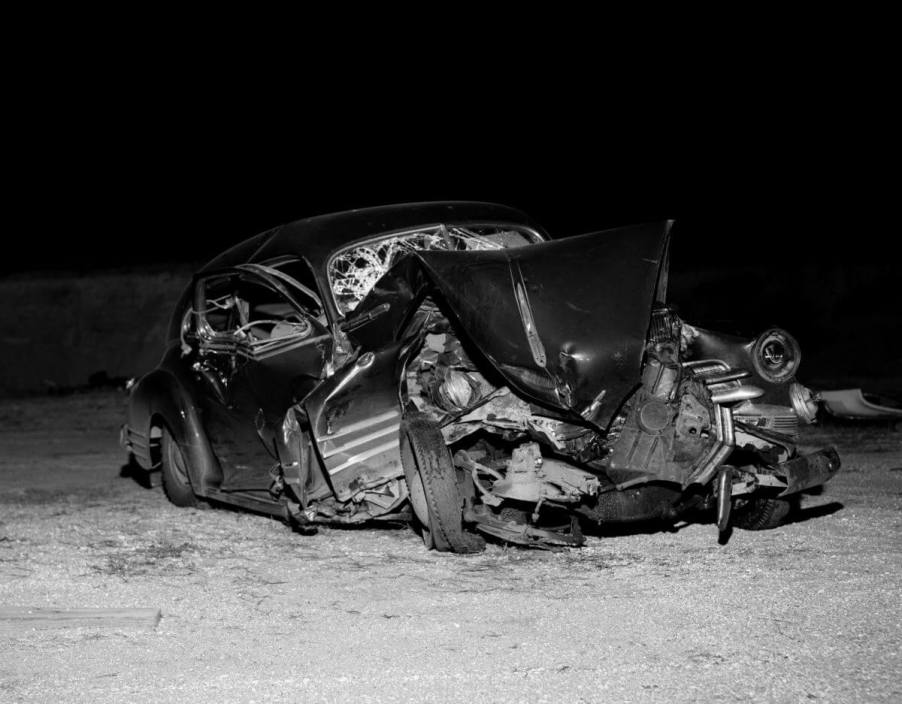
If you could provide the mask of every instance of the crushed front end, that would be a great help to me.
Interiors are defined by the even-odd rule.
[[[687,326],[666,306],[653,311],[641,384],[614,420],[603,442],[608,452],[601,462],[604,473],[620,491],[632,488],[637,510],[631,514],[624,501],[600,501],[586,513],[599,522],[677,518],[686,510],[714,504],[721,531],[729,526],[731,509],[737,508],[735,525],[752,528],[751,514],[766,509],[773,513],[772,503],[826,483],[840,468],[840,459],[832,447],[803,455],[799,446],[799,423],[813,423],[817,408],[814,394],[794,379],[800,357],[798,344],[786,331],[772,329],[749,341]],[[660,497],[663,485],[680,493],[673,502],[657,503],[657,515],[649,515],[647,498],[641,495],[653,487]]]
[[[784,330],[770,330],[749,341],[685,325],[671,308],[648,297],[641,337],[637,333],[642,306],[618,306],[615,298],[589,308],[585,297],[577,298],[555,267],[523,256],[509,263],[481,255],[480,278],[451,290],[447,284],[460,270],[457,260],[428,260],[429,271],[439,283],[414,316],[417,339],[403,372],[402,399],[408,410],[421,414],[440,427],[458,475],[465,525],[502,541],[541,547],[582,545],[583,529],[650,521],[671,523],[716,509],[718,526],[769,527],[786,511],[774,507],[830,479],[841,464],[833,448],[804,454],[799,450],[799,424],[813,421],[817,409],[814,394],[794,380],[800,357],[797,342]],[[491,308],[479,301],[509,285],[509,297],[493,300]],[[646,285],[655,283],[656,272],[643,274]],[[581,305],[587,316],[572,316]]]

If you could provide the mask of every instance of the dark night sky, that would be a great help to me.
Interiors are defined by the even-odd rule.
[[[763,33],[706,32],[703,44],[667,26],[661,37],[644,25],[627,46],[604,51],[595,21],[582,28],[568,12],[560,26],[542,12],[534,39],[556,36],[568,45],[557,49],[510,40],[510,30],[465,21],[468,50],[463,52],[456,29],[420,44],[387,41],[387,31],[323,24],[285,41],[258,52],[232,34],[212,32],[206,21],[142,17],[142,24],[162,31],[107,33],[97,43],[65,26],[41,30],[43,41],[65,50],[30,59],[33,74],[13,70],[7,90],[13,127],[5,130],[6,214],[18,253],[0,258],[0,272],[44,268],[90,268],[209,258],[226,246],[266,228],[312,214],[377,204],[430,199],[477,199],[503,202],[525,209],[557,236],[661,217],[677,218],[675,252],[728,265],[741,256],[767,265],[775,257],[867,262],[872,257],[889,223],[892,194],[886,173],[896,168],[888,137],[897,131],[879,55],[839,50],[831,35],[813,31],[808,15],[798,27],[785,17]],[[321,31],[326,47],[313,41]]]
[[[133,131],[75,133],[36,153],[13,205],[29,225],[18,257],[3,258],[4,272],[36,268],[88,268],[208,258],[226,246],[272,226],[309,215],[383,203],[438,199],[470,199],[503,202],[526,210],[558,237],[648,219],[676,218],[676,251],[729,266],[739,257],[764,264],[776,258],[865,261],[874,256],[889,224],[889,184],[866,164],[866,156],[843,145],[792,135],[747,135],[722,142],[722,133],[712,133],[706,142],[672,129],[647,140],[633,132],[625,139],[588,132],[584,123],[571,135],[560,120],[540,134],[529,131],[456,132],[448,125],[433,131],[343,133],[341,129],[282,141],[279,135],[157,132],[145,124]]]
[[[675,273],[719,269],[724,279],[694,299],[722,305],[712,316],[751,319],[767,308],[780,314],[762,322],[787,324],[816,345],[833,344],[839,335],[882,342],[872,355],[879,363],[898,358],[900,296],[887,246],[895,240],[897,155],[891,148],[897,125],[884,82],[869,62],[855,64],[824,46],[790,63],[779,57],[765,67],[758,35],[741,53],[746,65],[720,66],[714,53],[686,65],[657,62],[645,75],[618,75],[623,62],[602,63],[588,44],[585,55],[553,67],[539,51],[530,65],[520,53],[491,68],[480,60],[461,68],[458,53],[437,53],[448,61],[422,75],[411,71],[411,55],[404,51],[392,66],[356,66],[352,72],[324,71],[330,59],[315,52],[290,64],[298,69],[287,83],[265,83],[266,71],[246,73],[244,62],[160,66],[156,43],[146,48],[144,65],[115,65],[107,52],[86,63],[53,63],[41,82],[23,78],[30,95],[16,102],[18,125],[7,132],[6,255],[0,259],[0,273],[203,262],[230,245],[275,225],[315,214],[395,202],[442,199],[499,201],[525,210],[557,237],[662,217],[676,219],[672,254]],[[847,361],[844,348],[827,361]]]
[[[646,76],[599,73],[587,56],[577,64],[546,65],[517,59],[516,67],[443,63],[413,82],[408,55],[348,73],[304,70],[290,86],[267,83],[263,74],[241,75],[241,61],[207,72],[196,62],[163,66],[151,59],[118,65],[105,53],[89,59],[80,50],[78,59],[56,64],[17,101],[17,129],[8,131],[5,165],[14,185],[7,195],[7,214],[15,224],[17,255],[0,258],[1,272],[206,260],[229,245],[275,225],[315,214],[384,203],[439,199],[469,199],[501,202],[524,209],[557,237],[656,218],[676,218],[674,255],[730,267],[741,258],[766,267],[778,260],[869,261],[887,229],[893,197],[885,172],[895,165],[885,146],[889,115],[860,77],[843,87],[856,101],[837,102],[837,71],[813,72],[776,63],[767,73],[758,61],[746,66],[745,81],[721,82],[704,63],[680,69],[662,65]],[[685,79],[692,74],[702,80],[693,91]]]

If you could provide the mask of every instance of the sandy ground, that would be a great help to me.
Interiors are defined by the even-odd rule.
[[[0,607],[159,607],[163,616],[156,628],[13,628],[0,624],[0,702],[711,702],[902,702],[902,431],[887,426],[815,428],[807,432],[809,444],[837,443],[846,466],[822,494],[805,497],[804,519],[765,533],[736,531],[727,545],[719,546],[712,525],[689,525],[672,532],[590,539],[586,548],[545,553],[490,545],[484,554],[460,557],[427,552],[409,529],[325,530],[313,537],[299,536],[277,521],[239,512],[174,508],[160,493],[118,476],[124,457],[116,443],[125,398],[114,392],[0,402]]]

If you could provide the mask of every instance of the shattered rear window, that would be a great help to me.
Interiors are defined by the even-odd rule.
[[[438,250],[453,251],[498,249],[516,247],[534,243],[542,239],[530,230],[508,226],[452,226],[438,225],[368,240],[336,253],[330,260],[327,268],[330,285],[339,311],[344,315],[354,310],[385,272],[405,254],[417,250]]]

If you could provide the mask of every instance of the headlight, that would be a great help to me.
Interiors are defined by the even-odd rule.
[[[795,382],[790,385],[789,392],[791,402],[794,410],[799,419],[806,423],[810,424],[814,422],[817,416],[818,408],[818,404],[812,391],[798,383]]]
[[[755,341],[751,352],[753,365],[760,376],[770,382],[777,383],[785,381],[793,377],[797,370],[801,359],[801,352],[797,341],[785,330],[774,328],[764,332]]]

